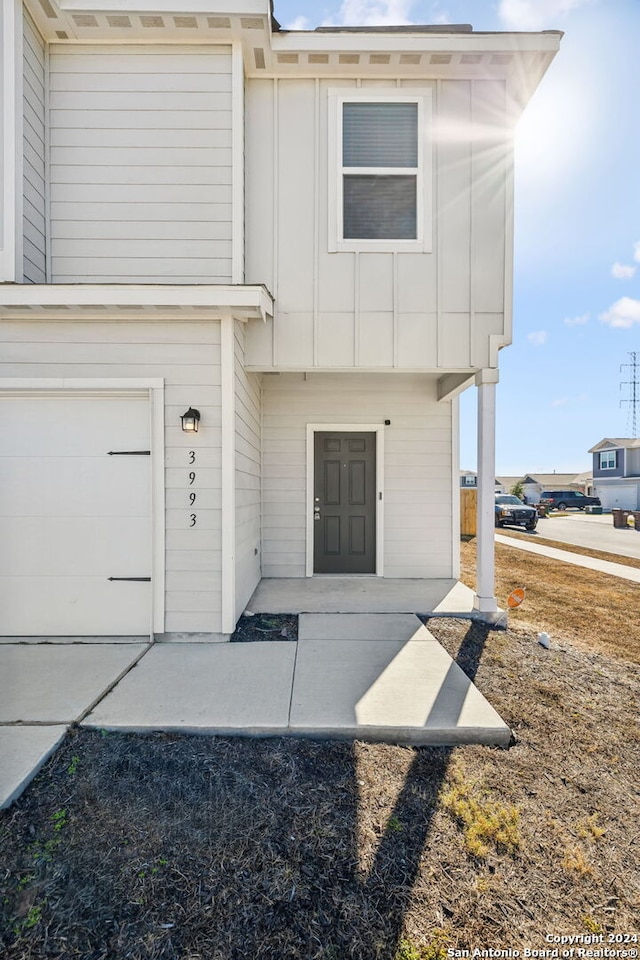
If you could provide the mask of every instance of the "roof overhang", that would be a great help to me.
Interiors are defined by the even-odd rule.
[[[636,446],[640,446],[640,440],[635,440],[631,438],[605,438],[593,447],[589,449],[588,453],[594,453],[605,450],[618,449],[624,449]]]
[[[62,319],[66,320],[117,319],[218,319],[229,316],[245,321],[273,316],[273,298],[264,285],[161,285],[81,284],[6,284],[0,286],[0,319],[23,320]]]
[[[272,0],[188,0],[188,5],[180,0],[24,0],[44,37],[49,42],[118,43],[169,43],[198,44],[239,42],[242,46],[245,72],[248,77],[342,78],[369,77],[408,79],[499,79],[507,81],[516,118],[530,98],[558,50],[562,34],[559,30],[530,33],[474,32],[469,25],[420,25],[352,28],[324,27],[311,31],[282,31],[273,17]]]
[[[419,80],[430,79],[505,80],[509,85],[511,96],[520,112],[537,87],[559,48],[562,35],[560,31],[545,31],[537,33],[478,33],[459,30],[447,31],[445,26],[435,31],[417,28],[415,30],[361,31],[325,30],[304,32],[284,31],[272,34],[272,72],[278,76],[312,77],[324,75],[338,77],[375,76]]]

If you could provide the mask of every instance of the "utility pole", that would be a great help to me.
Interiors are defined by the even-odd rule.
[[[621,382],[620,385],[621,390],[625,386],[629,388],[629,396],[625,399],[621,400],[620,403],[626,403],[630,404],[629,418],[631,425],[631,435],[634,439],[638,437],[638,406],[640,403],[640,352],[629,352],[630,362],[626,364],[621,365],[620,370],[626,368],[630,368],[630,380]]]

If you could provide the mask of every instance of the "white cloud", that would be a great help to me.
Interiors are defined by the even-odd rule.
[[[414,0],[342,0],[338,13],[331,18],[325,25],[344,26],[378,26],[405,25],[411,23],[410,14]]]
[[[550,406],[556,408],[562,407],[568,405],[582,405],[588,400],[588,396],[586,393],[582,393],[574,397],[560,397],[550,402]]]
[[[604,313],[600,315],[601,321],[615,328],[629,328],[638,322],[640,325],[640,300],[633,299],[628,297],[623,297],[617,301]]]
[[[583,325],[587,324],[590,316],[589,313],[586,313],[581,315],[573,317],[565,317],[563,322],[567,325],[571,327]]]
[[[538,331],[532,332],[527,335],[527,340],[535,346],[540,346],[544,345],[547,340],[548,336],[547,331]]]
[[[558,28],[561,20],[574,10],[584,6],[593,0],[500,0],[499,14],[503,24],[507,29],[519,31],[533,31]]]
[[[285,25],[283,29],[290,30],[305,30],[310,29],[309,25],[309,21],[307,17],[303,16],[299,16],[291,22]]]
[[[634,244],[634,259],[636,262],[640,262],[640,241],[639,241]]]
[[[617,279],[629,279],[633,277],[637,269],[634,265],[626,265],[615,261],[611,268],[611,275]],[[640,260],[640,256],[637,250],[635,259]],[[640,246],[638,243],[637,247]]]

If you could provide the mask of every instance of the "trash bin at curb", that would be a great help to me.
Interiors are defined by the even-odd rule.
[[[640,531],[640,511],[633,511],[634,523],[634,527],[636,531]]]
[[[620,508],[612,508],[613,524],[614,528],[625,528],[625,522],[624,511]]]

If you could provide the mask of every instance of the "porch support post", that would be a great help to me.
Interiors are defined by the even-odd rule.
[[[495,472],[495,388],[498,381],[498,371],[495,367],[479,370],[476,376],[476,384],[478,392],[478,454],[477,487],[477,561],[476,594],[474,602],[474,609],[481,614],[489,615],[488,620],[497,610],[497,603],[495,595],[495,550],[494,539],[495,519],[494,514]]]
[[[221,520],[221,633],[228,635],[232,634],[236,626],[235,543],[236,510],[235,499],[235,383],[234,318],[229,312],[221,317]]]

